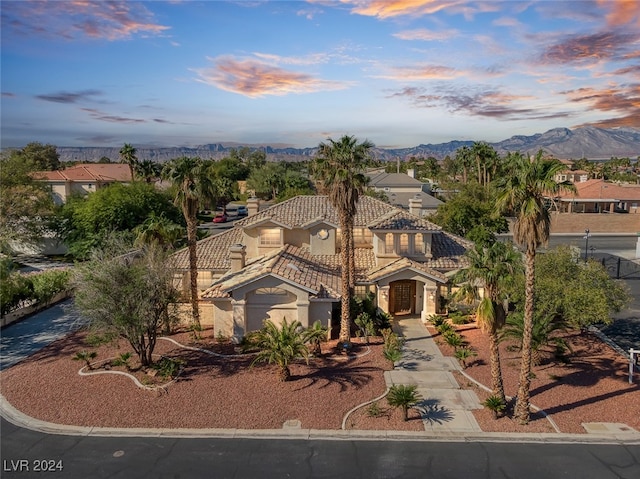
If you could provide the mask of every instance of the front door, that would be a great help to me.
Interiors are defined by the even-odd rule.
[[[415,281],[409,280],[407,281],[398,281],[391,284],[390,299],[390,303],[392,307],[391,313],[395,315],[408,315],[413,314],[414,310],[415,296]]]

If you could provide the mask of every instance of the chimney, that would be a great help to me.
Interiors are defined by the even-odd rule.
[[[239,271],[245,267],[246,251],[246,246],[241,244],[235,244],[230,246],[230,254],[231,268],[231,272],[235,272]]]
[[[415,169],[413,168],[409,168],[407,171],[407,175],[412,178],[415,178]]]
[[[413,215],[420,217],[422,217],[422,198],[420,197],[409,198],[409,212]]]
[[[259,202],[258,198],[254,197],[247,199],[247,206],[248,216],[251,216],[259,212]]]

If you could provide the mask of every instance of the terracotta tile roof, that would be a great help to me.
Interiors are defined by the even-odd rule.
[[[271,220],[291,228],[302,228],[315,223],[322,218],[331,224],[338,225],[339,221],[338,215],[326,196],[298,196],[277,204],[235,223],[238,226],[247,228],[267,220]],[[354,227],[364,227],[385,214],[397,211],[395,207],[376,199],[366,196],[362,196],[359,201]]]
[[[124,164],[108,164],[88,163],[86,164],[79,164],[64,170],[34,172],[34,177],[38,179],[52,181],[96,181],[113,182],[118,181],[123,182],[127,182],[131,181],[131,173],[128,165]]]
[[[613,200],[640,201],[640,185],[621,185],[614,183],[607,182],[601,179],[592,179],[584,182],[574,183],[577,193],[565,192],[559,195],[559,199],[564,201]]]
[[[440,231],[441,227],[424,219],[415,216],[403,210],[394,209],[394,210],[387,213],[382,217],[375,220],[367,225],[371,230],[393,230],[416,231]]]
[[[242,230],[238,228],[233,228],[214,236],[210,236],[197,242],[197,262],[199,270],[218,271],[224,271],[230,268],[229,247],[234,244],[240,243],[243,237]],[[172,255],[178,270],[189,270],[189,261],[188,248],[185,247]]]

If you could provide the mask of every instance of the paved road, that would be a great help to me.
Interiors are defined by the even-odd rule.
[[[189,478],[198,477],[221,478],[367,478],[463,478],[467,479],[486,478],[550,479],[559,478],[604,479],[635,479],[640,477],[640,446],[636,445],[479,443],[328,440],[138,438],[92,437],[47,435],[18,428],[2,419],[2,478],[54,477],[59,478]],[[33,470],[37,460],[45,459],[64,466],[62,471],[43,474],[32,471],[12,472],[21,464]]]
[[[54,341],[77,329],[81,325],[81,320],[76,310],[72,307],[73,303],[70,299],[57,304],[50,308],[4,328],[0,332],[0,370],[7,368],[39,350]]]

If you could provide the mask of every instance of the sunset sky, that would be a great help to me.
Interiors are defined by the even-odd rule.
[[[221,142],[312,147],[324,140],[347,134],[370,140],[383,149],[457,140],[499,141],[515,135],[529,135],[560,126],[640,127],[640,0],[471,2],[451,0],[223,1],[1,1],[2,18],[1,147],[19,147],[33,141],[64,146],[120,146],[126,142],[138,146],[190,146]]]

